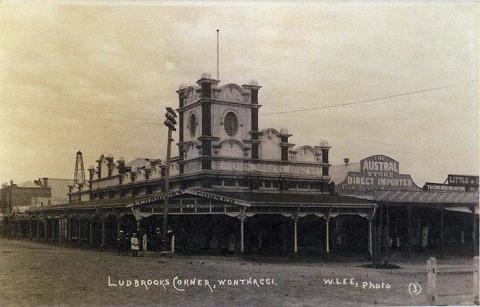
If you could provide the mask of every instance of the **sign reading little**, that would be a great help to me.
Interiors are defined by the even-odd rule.
[[[413,181],[410,175],[402,174],[399,173],[399,163],[390,157],[383,155],[375,155],[366,158],[360,161],[360,172],[349,172],[345,180],[340,185],[341,191],[345,192],[364,193],[374,191],[384,191],[388,190],[401,191],[419,191],[420,189]]]

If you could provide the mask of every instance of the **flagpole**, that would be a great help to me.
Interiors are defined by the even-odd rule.
[[[215,30],[217,31],[217,81],[219,81],[219,29]]]

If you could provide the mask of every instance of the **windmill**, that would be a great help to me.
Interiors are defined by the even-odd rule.
[[[85,184],[85,172],[82,153],[83,152],[79,151],[76,154],[75,170],[74,175],[74,180],[73,184],[75,185],[79,185],[80,186]]]

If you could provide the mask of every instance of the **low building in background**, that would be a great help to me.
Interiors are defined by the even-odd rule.
[[[74,182],[69,179],[41,178],[32,182],[31,181],[20,184],[16,184],[10,181],[10,184],[3,184],[0,193],[0,210],[3,214],[7,215],[11,214],[22,213],[29,209],[56,205],[68,202],[68,198],[69,186]]]

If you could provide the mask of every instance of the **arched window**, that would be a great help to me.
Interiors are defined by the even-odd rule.
[[[231,137],[235,136],[238,130],[238,120],[236,115],[232,112],[228,112],[225,117],[224,121],[224,125],[226,133]]]
[[[189,130],[192,137],[194,137],[196,135],[196,131],[197,121],[195,114],[191,114],[190,118],[189,119]]]

